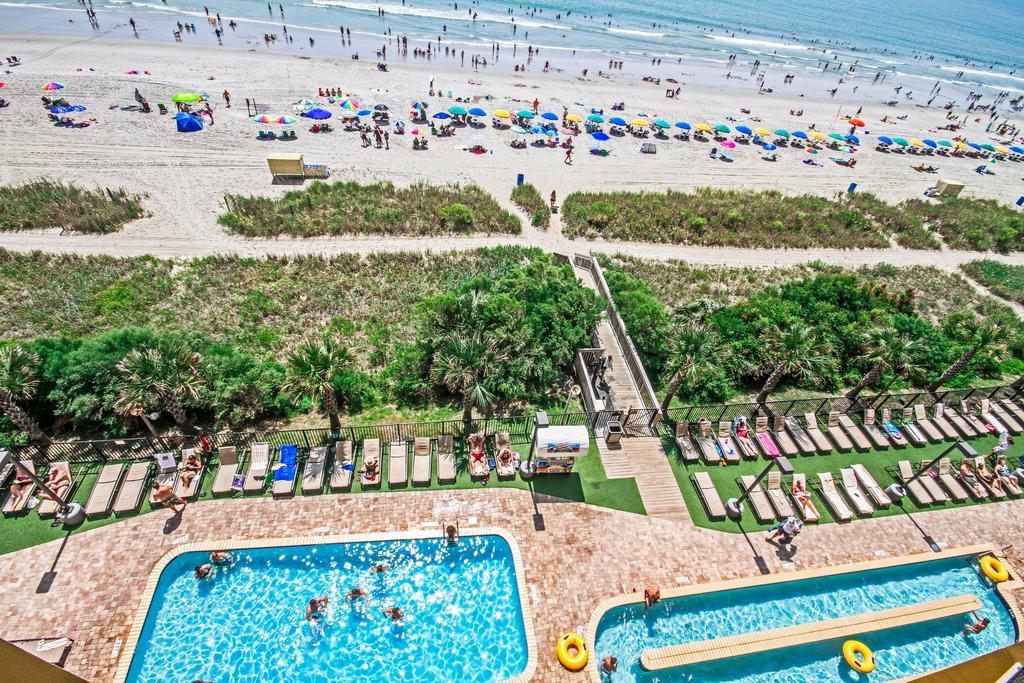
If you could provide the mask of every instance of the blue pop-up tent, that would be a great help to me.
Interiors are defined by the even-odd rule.
[[[184,112],[180,112],[175,117],[178,132],[194,132],[202,130],[204,126],[202,120],[195,116]]]

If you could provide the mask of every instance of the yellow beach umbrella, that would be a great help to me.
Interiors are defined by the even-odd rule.
[[[566,120],[574,122],[582,122],[583,118],[579,114],[574,113],[567,115]]]
[[[827,138],[825,135],[818,131],[811,131],[809,134],[810,137],[816,140],[823,141]]]
[[[631,125],[636,126],[642,127],[649,126],[649,122],[645,119],[640,117],[636,117],[631,121]]]
[[[695,129],[699,131],[706,132],[710,133],[713,132],[713,128],[709,124],[705,123],[699,123],[695,125]]]
[[[925,146],[923,142],[919,139],[915,138],[911,138],[909,141],[909,144],[916,147],[923,147]]]
[[[754,131],[756,134],[764,136],[771,135],[771,131],[765,128],[755,128]]]
[[[956,149],[965,150],[970,150],[971,148],[967,145],[961,141],[957,141],[953,143]]]
[[[1008,148],[1004,146],[1000,145],[996,145],[995,147],[998,152],[1008,155],[1012,153],[1012,151]]]
[[[493,112],[493,116],[499,118],[506,119],[511,118],[511,114],[508,110],[500,109]]]

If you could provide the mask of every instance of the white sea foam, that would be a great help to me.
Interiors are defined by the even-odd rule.
[[[957,73],[962,71],[966,74],[970,74],[982,76],[989,78],[997,78],[1024,82],[1024,77],[997,72],[993,70],[985,70],[960,67],[940,66],[939,68],[946,71]]]
[[[629,35],[645,37],[651,37],[660,38],[665,36],[664,33],[640,31],[640,30],[613,28],[605,28],[607,32],[625,35]]]
[[[797,50],[808,50],[808,47],[800,45],[763,40],[711,34],[707,34],[706,37],[713,40],[754,47],[758,46],[763,48]]]
[[[377,13],[378,9],[383,9],[385,14],[414,16],[455,21],[471,21],[471,16],[467,13],[463,12],[397,5],[390,5],[350,0],[313,0],[314,6],[327,7],[336,7],[358,11]],[[483,13],[478,13],[476,21],[509,24],[514,24],[527,28],[550,28],[560,30],[572,30],[572,27],[558,24],[535,21],[531,19],[518,18],[511,15],[499,15]]]

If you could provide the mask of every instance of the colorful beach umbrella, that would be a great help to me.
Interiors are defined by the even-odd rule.
[[[731,149],[736,147],[736,143],[734,141],[730,140],[725,140],[722,144],[723,147]]]
[[[276,122],[276,117],[267,114],[263,114],[252,117],[252,121],[256,123],[260,123],[267,124]]]
[[[626,126],[626,121],[621,117],[611,117],[609,120],[611,124],[622,126]]]
[[[795,137],[800,139],[807,140],[808,136],[805,132],[801,131],[795,131],[791,134]]]
[[[781,129],[775,129],[774,134],[784,138],[790,138],[790,134],[787,130],[779,128]]]
[[[313,108],[318,106],[317,103],[305,98],[303,98],[293,103],[293,108],[300,110],[305,110]]]
[[[736,127],[736,131],[745,135],[753,135],[753,130],[746,126],[741,125]]]
[[[773,151],[779,148],[774,144],[769,143],[764,145],[761,148],[767,151]]]
[[[843,135],[839,134],[840,133],[833,132],[828,135],[828,137],[836,140],[840,140],[840,141],[845,139]]]
[[[909,143],[906,139],[899,137],[892,138],[892,142],[901,146],[907,147]]]
[[[463,116],[468,114],[468,111],[464,108],[460,106],[453,106],[448,109],[448,111],[450,114],[458,116]]]
[[[761,127],[757,128],[755,128],[754,131],[756,134],[764,136],[771,135],[771,131],[765,128]]]
[[[703,132],[709,132],[707,133],[713,132],[714,129],[707,123],[698,123],[695,127],[696,130]]]
[[[582,117],[578,114],[572,113],[565,118],[569,121],[578,123],[583,121]]]
[[[852,144],[859,145],[861,141],[856,135],[847,135],[843,138]]]
[[[978,144],[973,142],[967,142],[968,147],[977,151],[984,151],[981,145]]]
[[[727,133],[731,132],[731,129],[727,126],[723,124],[718,124],[714,126],[714,132]]]
[[[921,148],[925,146],[923,142],[919,139],[915,138],[911,138],[909,141],[909,145],[916,147]]]
[[[893,139],[887,136],[879,136],[878,139],[879,142],[886,145],[890,145],[894,144]]]
[[[1024,148],[1023,148],[1019,146],[1011,146],[1010,148],[1012,152],[1013,152],[1017,154],[1024,154]]]
[[[50,91],[62,89],[66,87],[65,84],[58,82],[48,82],[40,88],[45,91]]]
[[[468,114],[475,116],[486,116],[486,111],[478,107],[470,108]]]
[[[296,122],[296,118],[291,116],[286,115],[282,115],[275,120],[276,123],[283,124],[292,124]]]
[[[203,98],[195,93],[178,93],[172,97],[172,102],[177,103],[190,103],[199,101]]]
[[[358,101],[352,100],[344,100],[338,105],[343,109],[349,111],[355,111],[360,109]]]
[[[1000,145],[996,145],[996,151],[1002,154],[1010,154],[1011,150],[1004,146]]]
[[[361,117],[366,116],[372,115],[372,111],[368,109],[363,109],[358,111],[356,115]]]
[[[980,145],[981,149],[987,151],[991,152],[995,152],[997,150],[996,149],[993,145],[988,143],[985,143]]]
[[[824,141],[827,137],[819,131],[813,131],[808,135],[812,138],[819,141]]]
[[[526,119],[532,119],[536,116],[533,112],[526,110],[520,110],[517,114],[518,117]]]
[[[853,118],[849,120],[850,124],[857,127],[863,127],[866,125],[864,121],[858,118]]]
[[[956,141],[954,144],[954,148],[957,149],[966,151],[972,149],[969,145],[964,143],[961,141]]]
[[[606,133],[598,131],[599,132],[592,133],[591,136],[594,140],[602,142],[610,139],[610,136]]]
[[[680,121],[675,123],[676,127],[681,129],[682,130],[690,130],[692,126],[688,123],[683,121]]]
[[[655,126],[663,129],[667,129],[672,126],[667,121],[661,120],[657,120],[652,124]]]
[[[332,117],[332,114],[328,111],[321,108],[313,108],[306,112],[305,116],[312,119],[319,120],[328,119]]]
[[[596,114],[592,114],[587,117],[588,121],[595,123],[604,123],[604,118],[601,116]]]
[[[941,140],[936,143],[940,146],[950,148],[954,147],[954,145],[951,141],[947,140]]]
[[[497,118],[506,119],[511,118],[512,114],[508,111],[503,109],[499,109],[494,112],[493,116]]]
[[[631,121],[631,125],[639,127],[645,127],[650,125],[650,122],[645,119],[640,117],[636,117]]]
[[[420,100],[414,100],[410,103],[411,109],[419,111],[423,111],[429,108],[429,106],[427,102]]]
[[[541,118],[551,121],[558,121],[560,117],[552,112],[545,112],[541,114]]]

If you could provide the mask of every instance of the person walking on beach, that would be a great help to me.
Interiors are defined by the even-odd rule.
[[[133,17],[129,19],[129,24],[131,25],[133,32],[137,32],[136,28],[136,24]]]
[[[225,101],[226,105],[226,109],[231,107],[230,93],[225,89],[223,92],[223,97]]]
[[[389,144],[389,132],[385,129],[383,133],[384,144],[385,150],[389,150],[390,149]]]
[[[564,163],[568,165],[572,165],[572,158],[573,148],[570,144],[566,149]]]

